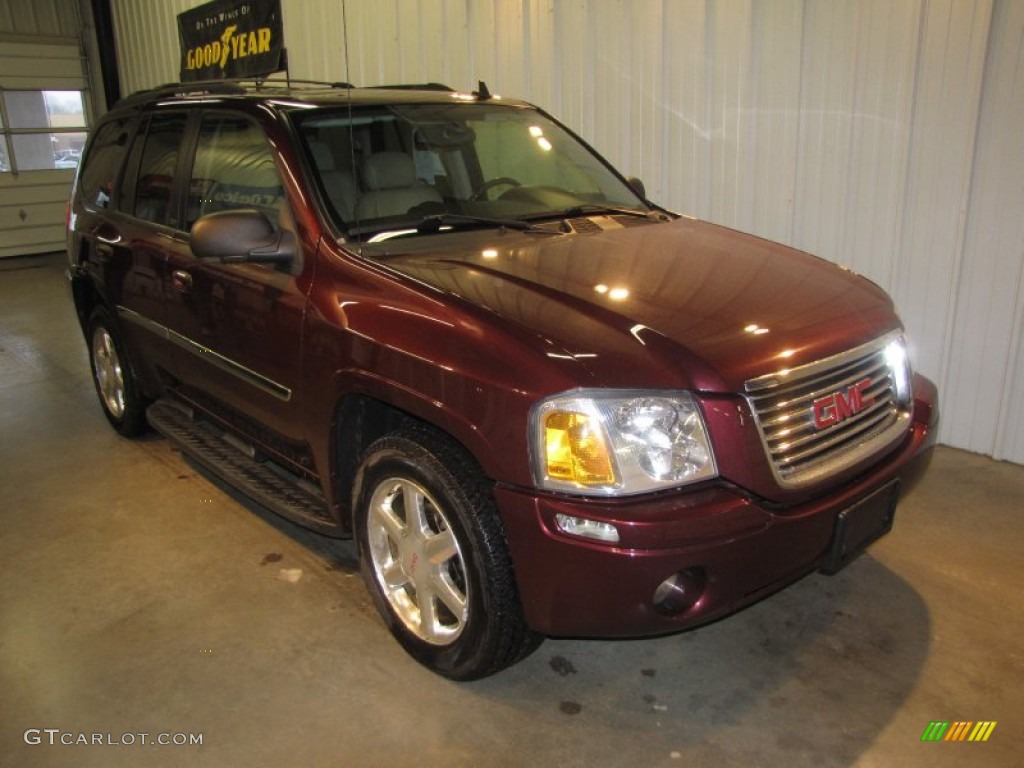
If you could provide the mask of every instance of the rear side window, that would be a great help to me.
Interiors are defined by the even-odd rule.
[[[249,119],[237,116],[210,114],[203,118],[200,128],[187,201],[187,224],[189,228],[200,216],[214,212],[242,208],[254,208],[263,212],[275,228],[279,228],[279,215],[283,200],[283,186],[269,146],[260,127]]]
[[[114,195],[120,169],[129,145],[129,122],[127,118],[106,122],[98,128],[91,144],[80,175],[79,190],[82,199],[87,206],[103,209],[108,207]]]
[[[146,136],[131,208],[134,216],[160,224],[175,223],[167,221],[171,210],[171,198],[174,178],[185,130],[186,116],[182,114],[156,115],[151,119]]]

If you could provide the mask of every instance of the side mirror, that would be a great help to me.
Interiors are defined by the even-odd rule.
[[[627,181],[630,186],[643,200],[647,200],[644,183],[640,178],[633,176],[635,177],[628,177]]]
[[[235,209],[212,213],[201,217],[193,224],[191,232],[191,247],[194,254],[201,259],[219,260],[224,263],[254,262],[259,263],[290,263],[295,255],[295,240],[291,233],[286,231],[276,231],[265,214],[255,209]]]

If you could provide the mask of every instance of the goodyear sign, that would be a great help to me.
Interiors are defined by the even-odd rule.
[[[213,80],[231,77],[260,77],[284,69],[283,25],[279,0],[215,0],[177,15],[182,55],[180,73],[180,81]]]

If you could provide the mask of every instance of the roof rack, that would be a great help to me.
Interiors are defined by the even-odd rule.
[[[347,89],[354,88],[350,83],[338,81],[333,82],[298,79],[271,78],[233,78],[225,79],[186,82],[168,83],[149,89],[138,91],[119,100],[115,106],[120,107],[138,106],[157,98],[179,96],[230,95],[243,95],[251,89],[259,90],[265,87],[280,87],[289,88],[295,85],[316,86],[334,89]]]
[[[437,91],[454,92],[454,89],[444,84],[433,82],[427,82],[429,83],[397,84],[367,86],[366,89],[387,90],[416,90]]]
[[[149,89],[138,91],[121,99],[116,103],[115,107],[127,107],[140,105],[153,99],[162,97],[219,94],[227,94],[236,95],[245,93],[245,88],[235,81],[218,80],[216,81],[200,81],[185,83],[168,83]]]
[[[344,81],[323,81],[307,79],[283,78],[264,78],[262,79],[249,80],[245,82],[253,82],[257,89],[266,85],[281,85],[287,87],[294,85],[302,85],[326,87],[333,89],[350,89],[356,86]]]

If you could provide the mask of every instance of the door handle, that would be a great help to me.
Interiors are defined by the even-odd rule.
[[[182,270],[174,270],[172,273],[172,285],[175,291],[182,293],[186,293],[190,291],[193,285],[193,278],[189,272]]]
[[[109,262],[114,258],[115,252],[115,247],[121,243],[122,239],[119,232],[110,225],[102,225],[94,231],[95,240],[94,245],[94,250],[95,256],[98,262],[103,263]]]

